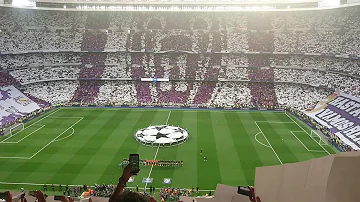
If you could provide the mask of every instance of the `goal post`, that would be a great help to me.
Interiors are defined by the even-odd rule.
[[[24,130],[24,124],[22,123],[18,123],[14,125],[9,128],[8,134],[11,136],[13,136],[15,134]]]
[[[313,130],[311,130],[310,136],[320,145],[328,145],[326,137],[319,131]]]

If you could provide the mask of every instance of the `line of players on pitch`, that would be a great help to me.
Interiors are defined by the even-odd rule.
[[[151,166],[168,167],[182,167],[183,165],[183,161],[173,160],[158,160],[154,159],[156,160],[139,160],[139,164],[145,166]],[[127,165],[129,162],[129,160],[125,158],[124,157],[122,164]]]
[[[168,167],[182,167],[183,165],[183,161],[173,160],[159,160],[153,159],[155,160],[139,160],[139,164],[145,166],[151,166]],[[128,163],[129,165],[129,159],[125,158],[122,159],[124,160],[120,163],[121,167],[126,166]],[[204,156],[204,161],[207,161],[207,156]],[[203,153],[203,150],[200,150],[200,155],[204,154]]]

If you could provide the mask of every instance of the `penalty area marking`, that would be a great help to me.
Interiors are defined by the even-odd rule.
[[[263,135],[269,146],[272,150],[277,158],[282,165],[283,163],[274,149],[270,143],[260,127],[259,126],[257,122],[255,120],[254,122],[258,128],[259,130]]]
[[[33,155],[29,158],[31,159],[39,153],[49,145],[55,141],[56,139],[62,135],[71,128],[75,126],[76,124],[82,120],[84,119],[82,118],[80,119],[64,131],[62,133],[57,136],[51,141],[38,151]]]
[[[260,144],[266,147],[271,148],[269,145],[266,145],[258,140],[257,137],[259,134],[264,134],[262,132],[258,132],[255,136],[255,140]]]
[[[16,144],[27,138],[29,136],[38,131],[47,125],[40,125],[42,126],[38,128],[34,131],[27,135],[21,139],[15,142],[3,142],[12,137],[14,137],[14,135],[7,138],[1,142],[0,143],[3,144]],[[26,129],[22,130],[23,131]],[[20,130],[19,132],[21,132]]]
[[[331,153],[326,149],[311,136],[306,130],[295,121],[292,117],[288,115],[289,114],[285,112],[285,115],[291,120],[302,130],[314,141],[328,154],[330,155]]]
[[[81,118],[69,127],[64,131],[57,136],[43,147],[30,157],[6,157],[0,156],[0,159],[26,159],[28,160],[33,158],[34,157],[43,150],[47,147],[52,143],[56,141],[57,137],[58,138],[70,129],[73,129],[74,131],[73,127],[82,120],[83,120],[83,117]]]
[[[31,124],[27,126],[21,131],[23,131],[28,128],[36,124],[42,120],[45,120],[43,119],[47,118],[53,114],[61,110],[61,108],[58,109],[45,116]],[[20,132],[22,132],[20,131],[11,136],[9,138],[14,136]],[[8,139],[8,138],[2,141],[3,142]]]
[[[307,133],[303,131],[290,131],[293,136],[299,141],[308,152],[317,152],[322,153],[320,152],[325,153],[326,151],[324,150],[312,150],[307,147],[295,134],[296,133]]]
[[[60,141],[72,136],[73,135],[75,130],[72,128],[70,129],[72,129],[72,133],[69,135],[63,138],[57,139],[53,142],[55,142]]]

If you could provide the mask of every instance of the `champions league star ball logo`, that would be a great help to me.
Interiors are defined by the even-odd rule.
[[[136,132],[135,135],[136,140],[141,143],[152,146],[162,145],[163,146],[170,146],[174,145],[179,144],[187,140],[189,136],[188,132],[184,129],[179,127],[174,126],[162,125],[157,125],[155,126],[150,126],[146,128],[141,129]]]

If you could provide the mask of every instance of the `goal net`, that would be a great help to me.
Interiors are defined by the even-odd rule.
[[[9,135],[12,136],[17,133],[18,133],[24,130],[24,124],[22,123],[18,123],[14,125],[9,128],[5,131],[5,135]]]
[[[311,130],[310,136],[319,144],[322,145],[328,145],[326,137],[319,131]]]

